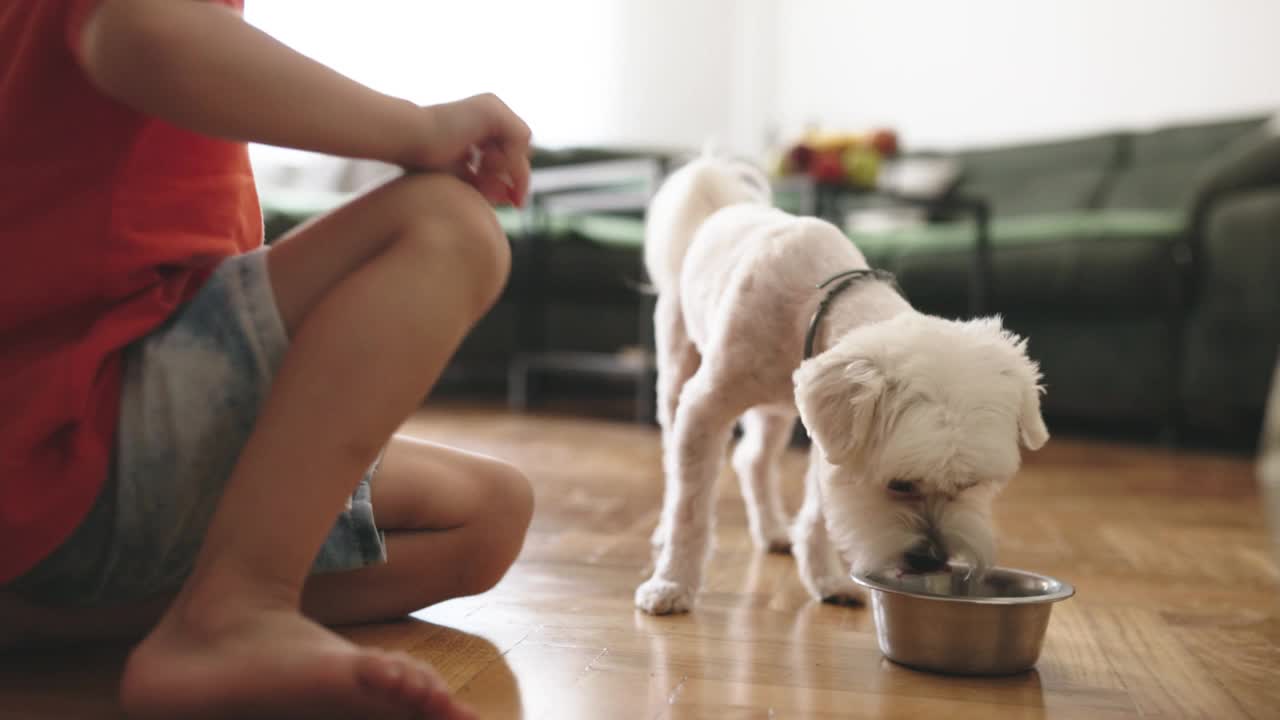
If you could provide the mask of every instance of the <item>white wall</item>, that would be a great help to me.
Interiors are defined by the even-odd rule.
[[[405,0],[249,0],[246,19],[296,49],[376,89],[424,104],[451,100],[486,91],[497,92],[552,144],[606,140],[606,130],[625,121],[620,103],[622,90],[616,80],[622,66],[616,50],[624,40],[619,0],[558,0],[482,2],[477,3]]]
[[[613,73],[610,97],[583,97],[577,111],[603,118],[590,141],[646,146],[698,148],[709,142],[740,152],[762,151],[768,123],[775,117],[778,27],[777,20],[778,0],[596,0],[600,7],[610,7],[609,17],[617,43],[605,49],[605,57],[585,59],[590,62],[608,62]],[[569,142],[585,142],[579,137]]]
[[[712,134],[723,135],[731,121],[734,99],[732,86],[724,81],[733,74],[733,46],[742,36],[724,25],[724,17],[732,15],[735,0],[611,0],[616,9],[620,43],[610,48],[615,64],[619,106],[610,109],[614,123],[606,132],[616,142],[632,145],[698,146]],[[600,111],[587,105],[586,112]]]
[[[248,2],[247,19],[286,44],[372,87],[425,104],[485,91],[496,92],[531,124],[537,143],[550,146],[604,144],[697,149],[710,140],[735,150],[762,150],[761,122],[773,115],[777,0],[492,0],[480,3],[403,0],[308,0],[283,0]],[[255,164],[306,167],[318,186],[327,182],[324,168],[334,165],[329,159],[255,146]]]
[[[878,124],[897,126],[910,146],[946,147],[990,143],[1280,108],[1280,0],[537,0],[492,0],[476,3],[406,0],[260,0],[248,3],[248,18],[283,41],[374,87],[427,104],[486,90],[496,91],[531,123],[538,142],[550,145],[599,144],[698,147],[711,138],[735,151],[758,153],[779,136],[791,136],[815,121],[830,129],[856,129]]]
[[[995,143],[1122,127],[1147,127],[1160,123],[1280,109],[1280,1],[1265,0],[787,0],[779,6],[777,122],[792,133],[815,121],[832,128],[888,124],[898,127],[909,145],[939,147]]]

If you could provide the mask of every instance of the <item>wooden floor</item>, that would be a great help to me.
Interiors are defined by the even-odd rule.
[[[1114,718],[1127,717],[1280,718],[1280,579],[1270,556],[1251,464],[1246,460],[1103,445],[1057,438],[1029,460],[998,505],[1001,563],[1056,575],[1077,585],[1078,595],[1056,607],[1038,669],[1005,679],[939,677],[898,667],[879,655],[868,611],[814,604],[804,595],[789,558],[756,554],[747,538],[741,504],[732,481],[722,484],[717,549],[698,608],[687,617],[652,618],[632,610],[632,591],[649,569],[648,535],[655,521],[660,494],[657,434],[635,425],[460,408],[420,413],[411,426],[424,437],[507,458],[526,469],[536,485],[538,508],[524,553],[507,578],[491,593],[430,608],[406,622],[354,629],[347,634],[362,643],[409,650],[437,665],[458,693],[491,718],[745,720],[751,718]],[[109,650],[7,662],[0,673],[0,717],[116,717],[111,697],[122,653]],[[787,470],[797,486],[803,457],[797,450],[787,457]]]

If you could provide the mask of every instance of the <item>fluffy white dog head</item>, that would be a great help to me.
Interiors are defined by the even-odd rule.
[[[823,474],[824,505],[835,542],[858,573],[896,565],[918,570],[934,569],[950,558],[983,568],[991,563],[994,552],[991,501],[1020,467],[1020,444],[1034,451],[1049,439],[1040,411],[1039,368],[1025,354],[1025,341],[1002,329],[999,317],[958,323],[909,311],[885,321],[857,328],[823,353],[804,362],[795,373],[796,400],[805,425],[832,467]]]

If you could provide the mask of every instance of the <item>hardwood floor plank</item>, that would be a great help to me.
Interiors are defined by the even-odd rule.
[[[483,718],[497,720],[535,719],[559,714],[565,701],[576,694],[576,687],[582,680],[593,660],[606,650],[602,647],[573,647],[522,643],[504,655],[501,662],[492,663],[460,689],[458,697],[472,705]]]
[[[853,692],[836,689],[813,689],[788,685],[764,683],[739,683],[697,679],[691,679],[680,687],[674,701],[675,708],[690,706],[704,710],[718,705],[736,710],[742,708],[773,713],[765,717],[819,717],[912,719],[926,717],[938,717],[979,720],[990,718],[1093,718],[1106,719],[1139,717],[1131,710],[1074,704],[1063,698],[1046,696],[1044,703],[1021,704],[1013,706],[986,701],[978,697],[965,699],[943,698],[886,692]]]
[[[1280,638],[1248,630],[1220,629],[1209,627],[1197,627],[1185,629],[1174,629],[1179,639],[1228,693],[1237,701],[1249,716],[1255,720],[1270,720],[1280,716]]]
[[[1238,703],[1179,640],[1174,629],[1167,625],[1156,612],[1132,608],[1092,608],[1090,614],[1091,622],[1113,666],[1142,714],[1148,717],[1229,719],[1247,717]]]

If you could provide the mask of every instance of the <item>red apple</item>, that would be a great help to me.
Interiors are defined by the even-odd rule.
[[[846,181],[847,177],[846,169],[842,159],[841,153],[837,150],[816,153],[811,160],[808,173],[815,181],[829,183],[842,183]]]
[[[886,129],[879,129],[872,133],[870,141],[871,146],[883,157],[893,157],[898,153],[899,149],[898,137],[894,131]]]
[[[783,171],[788,174],[797,173],[806,173],[808,172],[815,153],[812,148],[803,143],[798,143],[787,152],[783,162]]]

